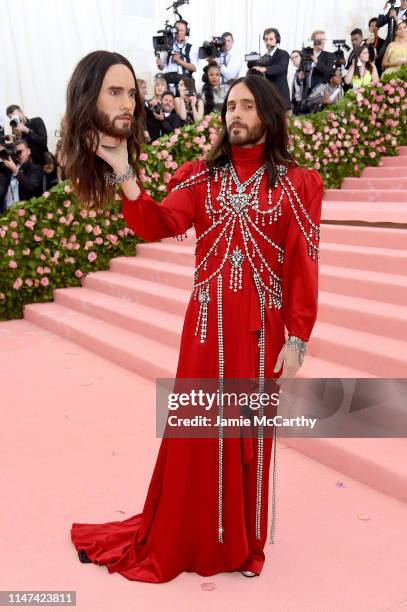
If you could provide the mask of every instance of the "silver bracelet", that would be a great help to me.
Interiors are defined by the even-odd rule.
[[[302,365],[304,360],[305,355],[307,346],[307,342],[295,336],[291,336],[289,335],[287,339],[285,344],[293,347],[298,353],[299,361],[300,365]]]
[[[124,173],[121,175],[116,174],[115,172],[111,173],[105,173],[105,184],[107,185],[111,185],[120,184],[128,180],[134,175],[132,167],[131,167],[129,163]]]

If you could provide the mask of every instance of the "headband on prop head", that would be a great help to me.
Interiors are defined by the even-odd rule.
[[[116,149],[128,165],[126,171],[136,175],[140,182],[138,161],[144,139],[142,121],[144,110],[135,73],[129,61],[118,53],[106,51],[95,51],[82,58],[75,68],[68,83],[66,94],[66,107],[61,140],[61,159],[63,163],[65,175],[71,182],[79,202],[86,207],[94,207],[101,209],[109,207],[114,199],[119,177],[112,179],[112,165],[106,161],[114,158],[111,154]],[[114,113],[103,110],[100,103],[101,90],[106,88],[105,77],[109,79],[108,70],[118,64],[126,68],[122,73],[116,70],[112,86],[121,86],[120,77],[124,79],[123,85],[130,83],[135,99],[134,112],[127,111],[123,113],[121,107]],[[118,122],[123,116],[128,120]],[[108,174],[110,179],[105,179]]]

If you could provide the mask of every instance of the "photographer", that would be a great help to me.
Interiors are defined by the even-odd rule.
[[[175,96],[171,91],[167,90],[162,96],[161,101],[161,107],[158,113],[153,111],[155,129],[158,134],[157,138],[171,133],[177,128],[181,128],[184,122],[175,110]]]
[[[7,205],[20,200],[27,200],[33,197],[38,197],[42,195],[42,168],[31,160],[31,151],[26,140],[18,140],[15,144],[15,154],[10,155],[7,159],[3,159],[2,162],[7,169],[11,171],[12,175],[11,181],[14,177],[18,183],[18,193],[13,193],[10,199],[9,192]]]
[[[178,88],[178,95],[175,99],[175,111],[186,124],[192,124],[202,119],[204,115],[204,104],[201,98],[198,98],[196,91],[195,83],[192,78],[184,77],[179,81]]]
[[[19,139],[23,138],[28,144],[31,151],[33,162],[42,166],[44,153],[48,151],[47,144],[47,132],[43,120],[39,117],[28,119],[18,105],[11,105],[6,108],[6,113],[10,120],[10,124],[13,134]]]
[[[403,21],[407,21],[407,0],[400,0],[400,7],[395,7],[395,0],[391,1],[386,1],[384,7],[383,12],[388,8],[390,9],[385,13],[380,13],[377,19],[377,27],[380,28],[388,24],[388,28],[386,40],[381,50],[380,57],[383,58],[386,48],[395,39],[395,31],[397,24]]]
[[[261,64],[253,66],[254,70],[264,75],[276,88],[283,99],[284,105],[287,110],[291,108],[290,96],[287,78],[287,74],[289,61],[289,54],[285,51],[277,47],[281,41],[280,32],[275,28],[266,28],[263,34],[263,40],[268,52],[261,57]]]
[[[161,51],[156,59],[156,63],[158,68],[165,76],[168,85],[176,86],[182,76],[187,76],[192,77],[193,72],[197,70],[198,61],[197,54],[190,43],[186,40],[189,35],[188,24],[185,20],[180,19],[175,22],[176,35],[170,52],[166,51]]]
[[[230,32],[224,32],[221,37],[225,41],[222,47],[220,55],[218,58],[209,59],[208,62],[212,62],[214,61],[219,65],[220,71],[221,84],[224,84],[231,80],[238,78],[242,68],[242,59],[238,53],[233,50],[234,41],[233,36]]]
[[[323,110],[325,107],[338,101],[342,98],[344,94],[342,86],[342,77],[340,69],[334,69],[331,74],[328,83],[322,83],[316,86],[311,92],[306,101],[307,112],[311,113]]]
[[[9,155],[8,150],[10,147],[10,142],[7,141],[7,137],[1,136],[0,139],[0,213],[5,211],[7,206],[6,201],[6,196],[9,189],[10,181],[12,176],[12,172],[9,168],[4,165],[4,159],[8,159]],[[18,192],[18,185],[17,187],[17,194]]]
[[[204,84],[201,92],[204,105],[204,114],[206,115],[215,111],[220,112],[225,98],[229,89],[229,85],[225,84],[221,85],[221,74],[219,66],[217,62],[211,61],[203,70],[202,80]]]
[[[311,38],[313,44],[312,65],[310,75],[310,89],[312,90],[319,84],[328,82],[333,70],[335,62],[335,58],[334,54],[323,50],[326,42],[326,36],[324,31],[313,31]]]
[[[373,81],[378,81],[379,79],[377,69],[374,63],[372,63],[367,45],[363,45],[355,49],[353,62],[344,78],[344,82],[348,85],[352,85],[353,91],[368,85]]]
[[[297,50],[293,50],[290,56],[290,59],[295,69],[291,91],[291,96],[292,110],[293,114],[300,114],[301,110],[301,103],[303,99],[303,94],[304,80],[305,76],[303,70],[301,69],[302,55],[301,51]]]
[[[377,19],[378,18],[374,17],[369,20],[368,24],[369,30],[369,34],[366,40],[367,43],[372,46],[374,53],[374,60],[380,77],[382,70],[382,61],[385,48],[386,40],[378,36],[378,30]]]
[[[51,152],[46,152],[44,155],[43,176],[42,179],[42,193],[48,191],[53,187],[57,185],[59,181],[58,179],[57,162],[56,158]]]

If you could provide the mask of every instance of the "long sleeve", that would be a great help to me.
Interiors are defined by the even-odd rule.
[[[176,191],[172,191],[176,185],[190,176],[195,170],[196,162],[185,162],[174,174],[168,185],[168,194],[160,204],[142,190],[137,200],[130,200],[122,193],[122,211],[126,222],[136,235],[146,241],[153,241],[182,234],[193,225],[196,214],[196,203],[193,188],[187,187]]]
[[[37,165],[33,164],[29,170],[26,175],[21,169],[16,176],[20,186],[20,197],[23,191],[24,199],[29,199],[32,197],[40,195],[42,183],[42,177],[43,173],[41,167]]]
[[[267,66],[266,73],[268,76],[273,77],[287,73],[289,62],[289,56],[287,52],[279,50],[275,52],[282,51],[278,54],[277,61]]]
[[[308,253],[308,244],[302,232],[293,211],[287,230],[282,277],[283,309],[284,323],[290,335],[296,336],[305,341],[309,340],[316,319],[318,306],[318,260],[311,257]],[[317,170],[304,170],[304,181],[299,187],[294,184],[305,209],[313,222],[319,226],[321,215],[323,188],[323,182]],[[299,215],[304,227],[308,229],[308,224],[301,210]]]
[[[47,131],[43,120],[39,117],[31,119],[29,126],[30,130],[26,137],[27,143],[33,142],[45,149],[47,148]]]

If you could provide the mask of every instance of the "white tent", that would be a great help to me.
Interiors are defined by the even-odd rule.
[[[0,0],[1,29],[0,42],[0,115],[4,115],[6,107],[10,104],[20,104],[28,117],[41,116],[46,123],[51,151],[55,142],[54,132],[58,127],[63,114],[66,84],[75,65],[86,53],[99,48],[123,53],[132,63],[137,75],[150,81],[156,71],[152,46],[152,37],[168,17],[173,24],[173,12],[165,10],[172,2],[167,0]],[[301,47],[315,29],[321,28],[326,31],[328,39],[327,49],[332,50],[332,39],[345,37],[350,45],[350,31],[358,26],[367,34],[369,18],[383,10],[383,0],[341,0],[281,0],[190,0],[190,4],[179,7],[180,14],[190,23],[191,33],[190,42],[199,46],[205,40],[226,30],[233,33],[236,45],[242,54],[259,49],[259,38],[265,27],[278,27],[282,37],[281,48],[289,51]],[[200,69],[196,81],[200,84]]]

